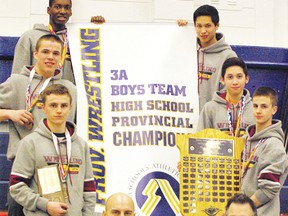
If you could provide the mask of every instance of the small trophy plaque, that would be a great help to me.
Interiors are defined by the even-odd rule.
[[[41,196],[46,198],[54,202],[64,202],[65,204],[65,198],[62,187],[62,183],[61,183],[57,165],[49,165],[51,166],[46,166],[41,168],[37,168],[37,173],[38,185],[38,189]]]

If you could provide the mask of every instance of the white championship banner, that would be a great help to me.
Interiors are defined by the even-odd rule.
[[[176,133],[194,133],[198,120],[197,65],[196,42],[193,26],[180,27],[173,23],[150,24],[144,23],[108,23],[101,25],[97,25],[90,23],[69,23],[68,28],[68,38],[78,92],[77,116],[78,134],[88,142],[91,148],[91,156],[95,181],[97,186],[96,212],[102,212],[105,205],[105,199],[110,195],[116,192],[128,193],[135,200],[136,215],[168,216],[180,215],[179,198],[179,174],[177,165],[180,160],[180,153],[176,146]]]

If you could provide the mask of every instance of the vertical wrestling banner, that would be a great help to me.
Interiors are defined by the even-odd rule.
[[[96,212],[102,212],[105,204],[105,200],[110,194],[121,191],[129,194],[135,200],[137,215],[167,216],[180,215],[179,198],[179,173],[177,169],[180,153],[176,146],[176,133],[194,133],[198,118],[197,72],[196,47],[193,26],[179,27],[175,24],[127,24],[119,23],[98,25],[74,23],[68,25],[69,44],[78,91],[77,120],[78,134],[86,140],[91,147],[91,155],[94,174],[97,186]]]

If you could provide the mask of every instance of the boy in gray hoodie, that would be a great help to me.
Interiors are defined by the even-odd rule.
[[[24,65],[34,65],[36,60],[32,54],[35,49],[36,44],[38,39],[42,36],[48,34],[53,34],[58,36],[62,41],[64,45],[60,63],[63,74],[62,78],[70,81],[75,84],[70,55],[67,37],[67,33],[66,24],[72,14],[72,0],[49,0],[49,5],[47,8],[47,12],[49,16],[49,22],[48,26],[41,24],[35,24],[32,30],[29,30],[22,34],[19,40],[16,45],[14,54],[14,58],[12,68],[12,74],[19,74],[21,70]]]
[[[20,38],[16,45],[14,54],[14,58],[12,68],[12,74],[19,74],[21,70],[24,65],[34,65],[36,60],[33,56],[33,52],[35,48],[37,41],[41,36],[48,34],[53,34],[58,36],[62,41],[64,45],[63,48],[61,59],[59,66],[63,73],[62,79],[66,79],[70,81],[75,84],[74,72],[72,67],[68,41],[67,38],[67,31],[66,24],[72,15],[72,0],[49,0],[49,5],[47,8],[47,13],[49,16],[49,23],[46,27],[44,24],[35,24],[32,30],[26,31]],[[91,22],[100,24],[105,22],[105,19],[101,16],[95,16],[91,18]]]
[[[237,57],[233,57],[226,60],[222,66],[221,81],[225,84],[226,90],[219,91],[214,93],[212,101],[206,103],[201,112],[199,118],[198,122],[197,131],[202,130],[208,128],[213,128],[225,132],[229,135],[238,137],[243,136],[248,125],[255,123],[253,116],[252,107],[252,103],[249,91],[245,89],[245,85],[249,82],[248,70],[246,65],[243,60]]]
[[[49,34],[41,37],[37,42],[37,44],[33,54],[36,61],[35,66],[24,66],[20,74],[13,74],[4,83],[0,84],[0,122],[8,120],[9,122],[9,142],[7,154],[7,158],[12,161],[14,161],[20,140],[32,132],[37,127],[39,122],[45,115],[42,111],[41,101],[38,101],[39,95],[46,87],[54,83],[59,83],[65,85],[70,91],[74,99],[73,102],[73,106],[68,118],[71,122],[75,120],[76,112],[76,100],[77,94],[75,85],[69,81],[61,79],[62,73],[57,67],[61,60],[62,46],[62,42],[57,36]],[[13,215],[18,216],[23,215],[21,206],[8,197],[8,208],[9,216]]]
[[[223,33],[216,33],[220,25],[219,20],[219,16],[218,12],[216,8],[210,5],[202,5],[194,11],[193,17],[194,25],[197,37],[197,41],[198,79],[199,108],[200,112],[207,101],[211,101],[213,96],[214,92],[222,90],[224,87],[220,81],[221,75],[221,69],[224,61],[229,58],[238,56],[236,54],[226,42]],[[183,20],[178,20],[178,25],[182,26],[187,24],[187,21]]]
[[[252,199],[257,207],[258,215],[265,216],[279,216],[280,212],[280,207],[279,192],[286,178],[288,170],[288,162],[286,153],[283,142],[284,142],[284,134],[281,127],[281,121],[272,119],[273,115],[277,112],[277,92],[269,87],[261,87],[256,89],[253,95],[253,112],[256,123],[255,125],[250,125],[246,130],[246,141],[243,156],[243,167],[241,191]]]
[[[96,194],[89,148],[88,144],[77,135],[76,126],[73,122],[66,121],[72,109],[72,97],[66,87],[60,84],[56,84],[48,87],[41,93],[41,100],[43,104],[43,108],[46,118],[42,119],[35,131],[22,139],[12,169],[10,180],[10,191],[11,195],[17,202],[23,206],[25,215],[42,215],[91,216],[94,214]],[[60,176],[60,184],[62,184],[63,200],[53,200],[41,195],[39,188],[40,184],[44,189],[50,182],[59,181]],[[56,165],[55,171],[59,176],[49,176],[49,180],[43,181],[41,185],[37,174],[37,170],[51,165]],[[47,194],[55,192],[47,190]]]
[[[66,86],[70,91],[73,97],[76,98],[76,86],[69,81],[61,79],[62,74],[61,70],[57,69],[58,64],[61,60],[62,44],[61,40],[57,36],[48,34],[41,37],[38,41],[33,54],[36,61],[35,66],[24,66],[20,74],[14,74],[10,77],[4,83],[0,84],[0,110],[1,108],[0,117],[0,122],[9,120],[9,143],[7,155],[8,159],[13,161],[17,151],[19,141],[34,130],[38,126],[38,122],[45,116],[41,109],[41,103],[38,99],[40,93],[48,86],[54,83],[60,83]],[[75,122],[76,110],[76,99],[73,103],[73,107],[68,119]]]

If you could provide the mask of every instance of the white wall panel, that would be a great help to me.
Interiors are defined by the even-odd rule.
[[[232,44],[267,46],[288,47],[288,0],[188,0],[73,0],[73,15],[70,22],[89,22],[92,15],[103,15],[108,22],[174,22],[178,19],[188,19],[192,24],[193,14],[194,10],[201,4],[212,4],[219,10],[220,16],[220,27],[219,31],[224,31],[226,40]],[[0,0],[0,23],[1,27],[0,31],[0,35],[13,36],[19,36],[26,30],[32,28],[35,23],[41,23],[48,24],[47,8],[49,0]]]
[[[117,21],[140,22],[151,22],[153,19],[152,7],[152,3],[148,1],[149,2],[133,1],[104,1],[83,0],[79,1],[73,1],[73,12],[72,21],[79,21],[83,22],[90,21],[91,16],[96,15],[100,15],[104,16],[107,22],[112,21]]]
[[[31,14],[46,15],[47,15],[47,8],[49,4],[49,0],[30,0],[31,2]]]
[[[274,0],[275,3],[274,8],[275,13],[274,20],[273,30],[269,28],[269,31],[273,31],[274,33],[274,41],[275,41],[274,45],[278,47],[288,47],[288,2],[287,0]]]
[[[194,1],[189,1],[169,0],[154,0],[154,19],[157,20],[161,19],[162,20],[168,19],[169,20],[175,20],[180,19],[193,20],[194,5]]]
[[[24,18],[30,17],[30,0],[0,0],[0,17],[19,18]],[[7,27],[9,27],[8,25]]]
[[[105,2],[133,2],[136,3],[134,2],[145,3],[150,3],[154,1],[152,0],[105,0]],[[93,1],[98,2],[102,0],[91,0],[89,1]]]
[[[30,18],[0,18],[0,27],[1,25],[0,32],[0,36],[19,36],[25,31],[30,28],[29,22],[30,20]]]
[[[253,28],[255,28],[255,10],[253,9],[248,9],[244,8],[240,10],[223,10],[219,11],[220,21],[220,26],[231,27]]]
[[[275,17],[274,16],[276,11],[274,11],[274,0],[264,0],[266,1],[260,0],[256,0],[255,21],[255,35],[257,39],[256,41],[256,45],[265,46],[274,46],[274,21]]]
[[[255,8],[255,1],[253,0],[243,0],[243,7],[246,8]]]
[[[233,45],[248,45],[255,46],[256,44],[255,34],[255,30],[254,28],[250,28],[232,27],[220,27],[219,30],[219,32],[223,33],[225,35],[225,39],[228,44]]]

